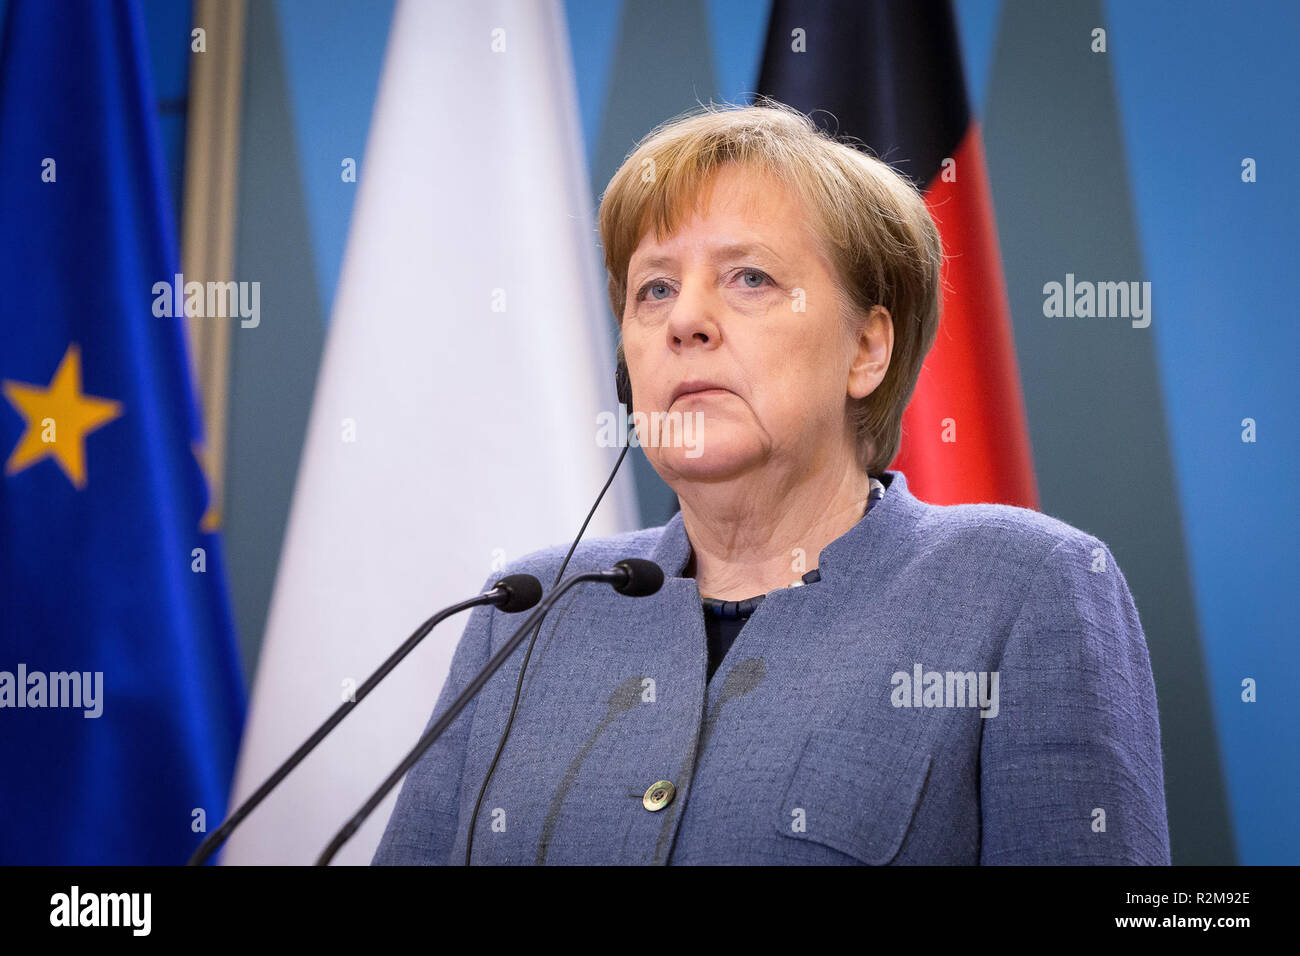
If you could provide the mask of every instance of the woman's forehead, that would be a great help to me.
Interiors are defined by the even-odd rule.
[[[684,250],[688,246],[717,258],[757,252],[779,257],[793,245],[805,243],[809,237],[805,234],[806,216],[800,202],[791,189],[774,176],[764,170],[729,165],[720,169],[692,194],[680,196],[675,208],[661,221],[656,221],[648,209],[643,220],[640,239],[631,259],[631,264],[642,265],[644,260]]]

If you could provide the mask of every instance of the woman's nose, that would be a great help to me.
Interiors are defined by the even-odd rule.
[[[673,306],[669,324],[669,330],[672,345],[677,348],[692,346],[716,347],[720,339],[720,329],[717,317],[719,303],[709,290],[700,284],[688,282],[684,283]]]

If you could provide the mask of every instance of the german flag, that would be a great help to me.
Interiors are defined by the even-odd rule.
[[[900,452],[891,467],[906,473],[911,491],[931,503],[999,502],[1037,509],[1038,497],[980,132],[969,108],[952,8],[948,0],[823,0],[814,3],[774,0],[758,91],[808,113],[828,132],[861,140],[879,157],[918,185],[941,232],[945,255],[941,324],[903,421],[904,434]]]

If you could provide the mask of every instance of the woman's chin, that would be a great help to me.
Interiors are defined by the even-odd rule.
[[[710,443],[702,443],[696,447],[672,447],[655,449],[651,461],[654,468],[670,486],[676,481],[709,482],[730,480],[761,464],[763,450],[752,442],[737,442],[715,441]]]

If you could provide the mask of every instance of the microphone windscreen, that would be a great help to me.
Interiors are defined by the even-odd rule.
[[[538,604],[543,595],[542,585],[535,576],[528,574],[512,574],[498,581],[494,587],[507,589],[507,596],[495,605],[504,612],[512,614],[531,609]]]
[[[638,597],[652,595],[660,589],[664,581],[664,573],[656,563],[645,559],[635,558],[625,558],[614,566],[627,572],[628,578],[624,583],[614,585],[615,590],[627,596]]]

